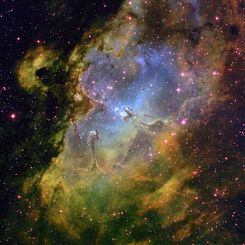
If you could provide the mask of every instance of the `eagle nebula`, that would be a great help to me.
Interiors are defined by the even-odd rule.
[[[9,163],[4,165],[4,171],[12,173],[1,182],[5,189],[5,214],[3,218],[1,244],[120,244],[245,244],[244,143],[244,42],[244,2],[237,0],[125,0],[109,11],[107,1],[103,2],[98,11],[102,17],[93,17],[93,12],[76,17],[78,29],[86,15],[90,15],[79,37],[67,48],[66,34],[57,38],[66,41],[53,40],[49,42],[39,39],[25,50],[15,63],[14,72],[19,88],[26,97],[28,107],[33,108],[28,113],[28,133],[23,133],[9,155]],[[64,23],[63,16],[73,13],[67,1],[46,2],[46,11],[59,11],[54,17],[56,32]],[[12,110],[8,117],[10,128],[22,124],[19,113]],[[82,8],[88,8],[85,3],[80,3]],[[16,42],[21,42],[21,37],[17,37]]]

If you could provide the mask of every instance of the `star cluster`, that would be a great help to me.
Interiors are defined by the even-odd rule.
[[[1,182],[2,187],[1,204],[3,211],[1,227],[3,231],[0,241],[4,244],[204,244],[243,244],[245,231],[244,216],[244,101],[244,5],[242,1],[228,0],[217,1],[207,0],[153,1],[149,0],[102,1],[63,1],[4,2],[0,15],[4,37],[2,43],[4,53],[0,92],[2,101],[1,114],[1,161],[2,165]]]

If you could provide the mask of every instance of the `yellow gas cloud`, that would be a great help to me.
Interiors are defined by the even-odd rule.
[[[44,90],[48,89],[46,87],[36,75],[36,71],[41,68],[45,67],[49,67],[54,61],[58,59],[58,53],[55,51],[42,46],[40,46],[35,49],[29,50],[25,56],[21,61],[18,66],[17,71],[17,75],[19,79],[20,85],[24,88],[28,90],[38,87]]]

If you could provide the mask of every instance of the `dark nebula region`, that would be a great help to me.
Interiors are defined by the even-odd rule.
[[[1,44],[0,90],[1,106],[0,154],[1,168],[1,227],[0,244],[48,244],[149,245],[193,244],[245,245],[245,190],[244,171],[245,99],[244,80],[245,72],[244,51],[245,3],[241,0],[148,0],[102,1],[64,0],[42,1],[4,0],[1,4],[0,15],[2,39]]]

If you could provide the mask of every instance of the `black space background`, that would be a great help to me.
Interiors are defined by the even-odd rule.
[[[49,45],[50,44],[64,52],[64,56],[68,54],[80,39],[82,35],[92,24],[103,21],[115,14],[118,10],[122,1],[97,0],[93,1],[77,0],[71,1],[65,0],[61,1],[17,0],[2,0],[0,4],[0,31],[1,35],[0,46],[0,129],[0,162],[1,166],[0,177],[0,187],[1,191],[0,200],[1,204],[0,209],[1,216],[6,218],[9,214],[14,212],[13,203],[18,193],[18,185],[15,183],[30,170],[31,163],[28,162],[28,157],[19,155],[17,160],[13,155],[19,145],[31,139],[33,133],[31,129],[34,116],[38,109],[38,103],[37,98],[33,95],[29,94],[18,86],[15,70],[17,64],[28,50],[42,44]],[[10,116],[12,112],[16,113],[16,120],[11,120]],[[50,160],[47,157],[46,163]],[[41,44],[37,44],[39,39]],[[52,157],[52,151],[49,156]]]

